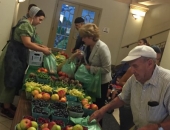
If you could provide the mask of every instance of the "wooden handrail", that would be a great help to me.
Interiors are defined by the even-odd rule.
[[[154,34],[146,37],[144,38],[140,38],[143,39],[152,38],[154,36],[162,33],[170,30],[170,28],[165,30]],[[124,46],[121,48],[125,48],[126,47],[127,48],[132,45],[138,43],[138,41],[136,42],[134,42]]]
[[[154,45],[161,45],[162,43],[166,43],[166,41],[161,42]]]

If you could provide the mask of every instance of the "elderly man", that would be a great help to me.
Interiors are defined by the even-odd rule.
[[[126,62],[128,62],[131,68],[131,70],[133,74],[128,80],[125,84],[121,93],[113,100],[108,104],[103,107],[92,114],[89,120],[90,121],[94,119],[98,120],[99,121],[108,110],[114,109],[122,106],[125,104],[130,104],[132,110],[133,118],[135,126],[135,130],[170,130],[170,121],[169,117],[170,113],[170,71],[156,65],[156,57],[157,57],[156,53],[151,47],[147,46],[137,46],[129,52],[128,56],[121,61]]]

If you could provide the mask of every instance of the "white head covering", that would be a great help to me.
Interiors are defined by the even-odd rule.
[[[126,62],[134,60],[141,57],[145,57],[152,58],[156,59],[157,55],[153,48],[150,47],[145,45],[140,45],[142,46],[137,46],[131,50],[128,54],[128,56],[123,59],[122,62]]]
[[[40,9],[39,7],[34,6],[33,5],[29,11],[29,17],[33,18],[38,12]]]

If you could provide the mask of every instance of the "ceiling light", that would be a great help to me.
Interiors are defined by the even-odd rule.
[[[135,19],[142,17],[144,17],[146,13],[149,9],[147,7],[139,5],[140,4],[130,4],[130,11]]]
[[[133,14],[133,16],[136,20],[137,19],[141,18],[141,16],[136,14]]]
[[[26,1],[24,0],[18,0],[18,3]]]

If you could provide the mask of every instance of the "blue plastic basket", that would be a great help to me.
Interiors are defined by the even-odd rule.
[[[33,107],[32,110],[32,115],[35,119],[36,118],[42,117],[48,119],[50,115],[50,109],[48,108],[39,108],[42,109],[42,111],[47,113],[48,114],[38,113],[33,111],[33,109],[36,107]]]
[[[68,101],[67,104],[68,107],[73,106],[81,106],[82,108],[82,104],[80,102]]]
[[[37,77],[37,82],[41,84],[49,84],[50,80],[48,79],[44,79]]]
[[[52,112],[51,116],[52,118],[50,119],[55,120],[62,120],[64,122],[64,126],[68,124],[69,122],[69,117],[65,118],[66,117],[62,117],[54,116]]]
[[[67,101],[72,101],[77,102],[77,97],[75,96],[70,95],[66,95]]]
[[[83,108],[84,112],[84,116],[89,116],[93,114],[94,110],[90,109]]]

